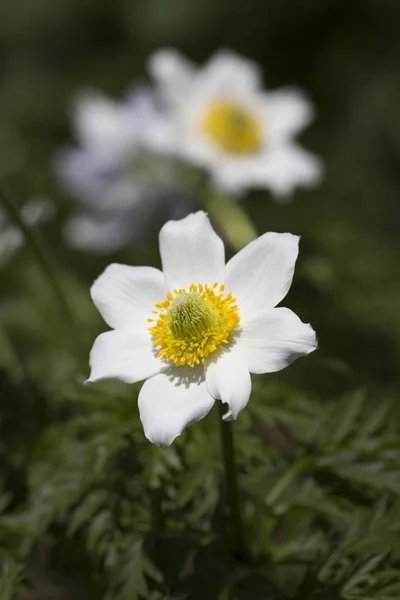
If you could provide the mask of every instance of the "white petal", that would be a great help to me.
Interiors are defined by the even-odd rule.
[[[90,356],[91,374],[86,383],[92,383],[105,379],[117,379],[129,384],[134,383],[158,374],[165,365],[161,359],[157,357],[157,352],[153,347],[151,338],[148,333],[138,334],[130,330],[114,330],[99,335],[95,341]]]
[[[212,228],[206,213],[200,211],[178,221],[170,221],[164,225],[160,232],[160,251],[164,273],[167,285],[170,290],[177,289],[187,289],[191,283],[197,284],[199,283],[212,285],[214,282],[223,283],[225,266],[224,251],[224,246],[222,241]]]
[[[64,186],[81,200],[86,201],[90,204],[95,206],[99,204],[98,198],[102,196],[105,184],[107,186],[111,173],[113,177],[118,165],[115,160],[115,156],[109,157],[99,156],[86,150],[81,150],[77,148],[66,148],[56,153],[54,160],[54,166],[56,174],[63,186]]]
[[[206,380],[209,393],[216,399],[228,404],[228,410],[223,417],[226,420],[233,420],[237,418],[239,412],[246,406],[250,396],[251,390],[251,380],[250,375],[245,363],[232,351],[225,351],[214,361],[208,364],[206,372]]]
[[[149,151],[158,155],[179,155],[180,153],[181,138],[174,119],[171,119],[165,116],[160,115],[149,123],[142,135],[141,146]]]
[[[286,308],[278,308],[260,313],[252,320],[244,322],[235,347],[235,352],[243,361],[251,373],[267,373],[279,371],[289,365],[297,358],[308,354],[317,348],[317,342],[315,333],[311,326],[302,322],[295,313]]]
[[[125,101],[125,109],[136,119],[138,126],[141,125],[141,129],[145,130],[152,120],[156,118],[160,114],[159,98],[152,90],[150,86],[144,85],[134,85],[128,92]]]
[[[91,289],[91,296],[96,306],[108,325],[116,329],[129,327],[139,333],[147,331],[148,326],[147,319],[150,317],[155,304],[164,300],[166,295],[164,279],[162,272],[152,267],[140,267],[128,266],[114,263],[107,267],[103,273],[94,283]]]
[[[188,426],[202,419],[210,410],[214,404],[214,400],[208,392],[202,369],[193,369],[182,367],[177,367],[147,380],[141,389],[138,400],[140,415],[146,437],[153,443],[162,447],[169,446],[178,435]]]
[[[246,94],[257,89],[261,82],[261,72],[257,64],[231,51],[223,50],[215,54],[199,74],[196,83],[197,87],[207,88],[211,92],[215,94],[232,93]]]
[[[56,173],[61,183],[85,205],[95,210],[115,212],[123,209],[136,207],[141,203],[146,204],[150,184],[140,179],[134,172],[123,175],[123,163],[115,160],[115,156],[110,160],[103,156],[96,155],[90,152],[77,149],[64,149],[56,154],[54,162]],[[132,162],[139,155],[132,152],[131,157]]]
[[[122,102],[116,102],[97,92],[85,91],[78,95],[75,101],[72,115],[77,136],[82,145],[95,154],[106,157],[123,155],[130,149],[134,147],[137,139],[137,124],[135,119],[131,117],[130,113]]]
[[[132,91],[128,96],[126,102],[126,111],[135,119],[137,131],[137,141],[140,142],[140,149],[146,149],[158,153],[174,152],[173,143],[175,139],[174,133],[175,128],[163,106],[158,95],[154,94],[149,88],[135,86]]]
[[[283,88],[265,94],[264,110],[267,121],[267,128],[271,140],[275,141],[290,136],[294,136],[311,122],[314,116],[314,110],[313,106],[306,96],[300,89],[292,88]]]
[[[288,233],[266,233],[255,240],[251,242],[239,252],[227,263],[225,279],[226,289],[231,292],[237,301],[241,320],[258,313],[263,310],[274,307],[286,296],[291,284],[298,252],[299,237]]]
[[[150,73],[160,87],[161,92],[167,101],[173,104],[183,102],[190,89],[194,74],[194,66],[178,52],[172,49],[163,49],[152,54],[149,59],[148,66]]]
[[[240,195],[250,188],[268,188],[279,199],[290,195],[296,187],[313,187],[319,184],[323,175],[323,165],[321,160],[313,154],[292,143],[285,143],[278,146],[267,147],[264,153],[256,157],[241,159],[233,159],[221,161],[215,160],[211,167],[213,178],[218,186],[234,195]]]
[[[323,176],[323,163],[317,156],[309,152],[294,144],[285,144],[270,150],[270,152],[265,154],[264,160],[258,166],[254,174],[253,185],[256,187],[268,187],[277,196],[286,196],[292,193],[296,187],[303,187],[310,188],[319,184]]]

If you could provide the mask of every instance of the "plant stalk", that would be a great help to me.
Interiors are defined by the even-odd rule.
[[[243,562],[247,562],[248,554],[243,532],[243,525],[240,511],[239,492],[237,483],[237,479],[233,433],[233,422],[223,420],[224,409],[222,401],[217,401],[220,427],[221,446],[225,472],[225,482],[227,502],[232,528],[232,540],[234,553],[237,558]]]
[[[240,250],[259,236],[254,225],[249,217],[240,203],[221,192],[215,191],[204,198],[204,204],[205,210],[209,212],[211,218],[214,222],[221,235],[236,252]]]

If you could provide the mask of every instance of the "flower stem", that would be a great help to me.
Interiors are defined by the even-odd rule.
[[[233,434],[233,422],[223,420],[224,409],[222,401],[217,401],[218,409],[218,415],[220,426],[221,445],[225,471],[225,481],[227,502],[232,528],[232,540],[234,553],[237,558],[245,562],[247,561],[248,553],[243,534],[243,526],[240,512],[239,493],[237,483],[234,445]]]
[[[25,240],[47,280],[50,288],[51,288],[57,301],[70,337],[71,345],[74,353],[81,357],[83,356],[81,342],[76,323],[61,286],[55,273],[56,268],[51,259],[51,255],[45,248],[41,239],[33,228],[28,227],[22,218],[12,196],[4,182],[0,183],[1,203],[9,218],[20,231],[23,235]]]
[[[216,226],[220,231],[222,236],[232,247],[237,252],[259,236],[251,220],[239,202],[234,200],[222,192],[215,191],[205,197],[204,202],[205,208],[209,213]]]

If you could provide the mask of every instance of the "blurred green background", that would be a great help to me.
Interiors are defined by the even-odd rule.
[[[72,95],[83,87],[93,86],[119,99],[132,82],[145,77],[145,63],[150,52],[165,45],[176,47],[196,61],[203,62],[217,49],[225,46],[261,63],[268,88],[289,84],[303,86],[317,107],[317,121],[299,140],[326,160],[326,182],[317,190],[296,192],[290,205],[278,207],[266,192],[253,193],[245,205],[261,233],[266,230],[289,231],[302,235],[302,257],[298,274],[311,287],[302,294],[304,320],[310,319],[319,333],[322,349],[331,359],[343,359],[360,379],[389,384],[397,383],[398,341],[400,333],[398,259],[400,117],[397,103],[400,85],[398,20],[399,2],[294,2],[245,2],[162,0],[126,2],[82,2],[37,0],[28,3],[20,1],[0,7],[1,62],[0,119],[0,174],[11,176],[22,201],[36,194],[50,197],[58,207],[59,224],[71,205],[54,180],[51,167],[52,152],[68,141],[71,131],[67,112]],[[48,234],[53,251],[73,271],[92,279],[108,261],[79,256],[59,246],[56,226]],[[133,257],[134,264],[144,264],[143,247]]]
[[[133,81],[146,79],[145,66],[149,52],[164,46],[173,46],[201,64],[220,48],[229,48],[261,64],[268,89],[292,83],[304,88],[317,108],[317,121],[300,137],[301,144],[321,156],[326,166],[326,179],[317,190],[295,192],[292,202],[279,206],[267,192],[252,192],[242,203],[259,231],[289,231],[303,236],[294,285],[285,303],[316,329],[320,346],[319,352],[266,379],[279,406],[281,386],[288,386],[292,398],[306,396],[320,405],[361,388],[366,389],[373,407],[389,399],[393,421],[397,418],[397,395],[400,388],[400,107],[400,3],[395,0],[323,0],[115,0],[18,0],[0,3],[0,175],[21,205],[33,196],[47,196],[56,208],[55,219],[41,230],[79,327],[84,356],[78,357],[70,349],[58,308],[27,246],[2,269],[0,303],[1,341],[0,480],[7,497],[5,513],[13,515],[10,536],[3,539],[17,578],[47,582],[37,591],[24,592],[23,598],[102,598],[108,571],[93,549],[84,550],[84,532],[72,539],[64,534],[69,511],[81,502],[73,494],[70,504],[47,509],[48,525],[24,538],[15,521],[26,508],[31,516],[44,500],[43,483],[62,471],[64,462],[80,449],[64,447],[58,432],[67,432],[67,423],[83,412],[92,416],[96,403],[118,402],[120,423],[111,453],[130,451],[117,445],[130,433],[122,428],[127,414],[136,424],[135,436],[141,435],[135,408],[131,416],[131,390],[81,392],[81,382],[87,375],[86,359],[95,335],[105,328],[89,300],[89,285],[111,260],[160,266],[154,230],[125,251],[109,257],[90,256],[67,248],[61,241],[61,227],[74,204],[57,183],[52,168],[53,153],[72,138],[68,112],[70,98],[81,88],[91,86],[120,99]],[[153,453],[142,462],[160,466],[162,478],[168,470],[167,461],[141,441],[141,453]],[[53,471],[45,471],[55,447],[61,456]],[[177,600],[188,596],[170,595],[167,584],[161,597]],[[136,598],[130,591],[125,596],[110,591],[108,598]],[[265,397],[263,378],[256,379],[261,398]],[[367,506],[382,492],[384,487],[360,504]],[[203,591],[202,597],[217,598],[216,591]],[[135,452],[118,463],[134,461]],[[264,593],[260,598],[285,598]],[[35,527],[43,519],[35,512]],[[40,541],[31,551],[35,534]],[[83,439],[77,425],[75,439]],[[249,591],[242,598],[259,597]],[[303,594],[301,598],[329,597]],[[137,597],[151,597],[147,591]],[[45,552],[56,555],[54,562]]]

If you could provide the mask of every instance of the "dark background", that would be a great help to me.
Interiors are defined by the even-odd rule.
[[[376,404],[390,396],[396,400],[400,385],[400,7],[399,1],[357,0],[249,0],[242,2],[223,0],[16,0],[0,3],[0,177],[8,182],[18,203],[40,194],[50,198],[57,210],[54,221],[43,228],[44,236],[79,319],[86,351],[103,327],[87,296],[91,282],[111,260],[158,266],[156,238],[152,231],[129,249],[112,257],[92,257],[66,248],[61,241],[61,227],[74,202],[57,184],[52,169],[53,152],[72,139],[68,110],[70,99],[80,88],[91,86],[120,99],[132,82],[145,79],[148,53],[165,46],[175,47],[200,64],[221,48],[230,48],[262,65],[268,89],[293,83],[305,89],[318,110],[315,123],[299,137],[302,144],[322,157],[326,166],[326,180],[314,191],[296,191],[291,202],[281,206],[266,192],[252,192],[242,203],[259,231],[288,231],[302,235],[300,258],[287,304],[317,330],[320,350],[270,380],[292,386],[297,394],[308,394],[321,403],[361,387],[368,389]],[[33,506],[41,502],[40,474],[45,482],[47,473],[30,466],[31,451],[46,428],[75,416],[74,409],[64,404],[64,392],[76,401],[68,386],[74,377],[79,385],[88,372],[85,361],[80,362],[79,377],[57,328],[56,309],[41,289],[27,248],[1,271],[0,320],[22,365],[29,371],[28,384],[13,381],[12,361],[1,345],[3,415],[0,421],[3,442],[0,446],[2,486],[12,494],[11,511],[25,505],[31,488]],[[55,566],[48,558],[42,559],[42,545],[33,552],[33,571],[52,569],[66,578],[60,585],[47,584],[38,595],[24,598],[62,598],[72,586],[71,597],[76,597],[75,578],[92,590],[104,587],[107,577],[94,582],[91,574],[98,566],[97,559],[88,558],[81,539],[65,542],[65,522],[54,522],[44,554],[56,552]],[[40,313],[32,312],[31,294],[43,306]],[[118,457],[120,470],[133,457]],[[370,506],[372,497],[367,494],[361,505]],[[67,444],[64,457],[72,455]]]

